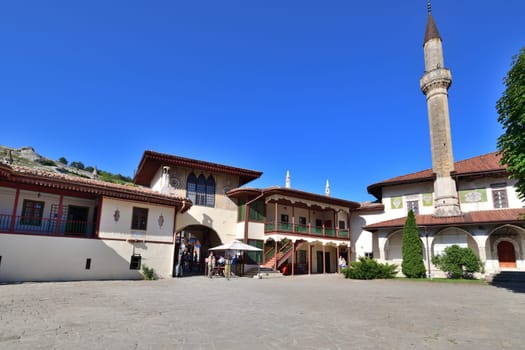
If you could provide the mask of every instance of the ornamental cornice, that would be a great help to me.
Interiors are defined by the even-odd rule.
[[[420,87],[425,96],[430,90],[440,88],[444,89],[448,89],[452,82],[452,78],[450,70],[443,68],[438,68],[431,71],[426,72],[423,76],[420,81]]]

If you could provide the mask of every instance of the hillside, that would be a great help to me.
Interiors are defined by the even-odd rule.
[[[37,153],[34,148],[30,146],[26,146],[19,148],[13,148],[0,145],[0,162],[4,164],[11,164],[33,168],[37,168],[41,170],[65,174],[87,178],[97,179],[109,182],[125,184],[132,184],[132,178],[119,174],[115,174],[89,166],[84,167],[83,163],[78,161],[68,163],[65,159],[61,158],[62,161],[50,159]]]

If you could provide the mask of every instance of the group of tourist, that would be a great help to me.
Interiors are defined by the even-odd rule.
[[[222,276],[228,278],[237,273],[237,267],[239,263],[239,259],[237,255],[233,255],[232,259],[225,259],[224,256],[220,255],[217,258],[214,253],[215,252],[210,251],[209,256],[205,260],[207,275],[210,279],[214,276]]]

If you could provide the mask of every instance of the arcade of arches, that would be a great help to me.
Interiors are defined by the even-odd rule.
[[[424,260],[426,265],[430,267],[432,273],[439,273],[438,269],[431,264],[430,260],[427,256],[431,257],[443,253],[446,247],[454,244],[464,247],[469,247],[476,253],[485,264],[485,267],[496,270],[519,268],[525,268],[523,249],[525,245],[525,229],[510,224],[495,228],[488,235],[486,231],[479,231],[479,227],[470,231],[464,228],[450,227],[439,230],[429,228],[420,232]],[[387,234],[375,236],[375,249],[380,259],[400,264],[402,260],[402,230],[397,230]]]

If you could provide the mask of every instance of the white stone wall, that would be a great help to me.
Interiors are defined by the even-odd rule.
[[[524,202],[519,199],[514,186],[517,181],[503,178],[482,178],[466,182],[460,182],[458,190],[460,193],[461,210],[465,212],[496,209],[493,199],[493,191],[505,189],[507,194],[508,208],[523,208]]]
[[[237,210],[214,208],[199,206],[194,206],[187,212],[177,216],[176,228],[176,232],[178,232],[186,227],[190,225],[200,225],[208,227],[212,229],[216,232],[223,243],[228,242],[236,238],[237,222]]]
[[[120,240],[135,239],[172,243],[173,239],[173,223],[175,211],[173,207],[171,207],[121,200],[105,197],[103,201],[100,222],[99,238],[122,239]],[[148,208],[148,213],[147,230],[131,230],[133,207]],[[115,218],[115,212],[118,210],[119,215],[118,222]],[[163,219],[163,223],[160,227],[159,220],[160,215]]]
[[[432,214],[434,210],[433,199],[434,201],[433,182],[427,182],[425,183],[385,187],[383,190],[383,195],[382,202],[385,207],[385,213],[383,213],[382,218],[376,222],[407,216],[408,210],[407,202],[417,200],[418,202],[419,214]]]
[[[111,246],[102,240],[28,235],[11,235],[1,234],[0,239],[0,255],[2,259],[0,267],[0,282],[32,281],[115,279],[137,279],[142,278],[139,271],[129,269],[131,251],[124,253],[124,248],[116,249],[117,245],[128,244],[124,242],[110,242]],[[91,270],[85,270],[87,258],[91,259]]]
[[[12,215],[13,206],[14,200],[16,193],[16,189],[0,187],[0,215]]]

